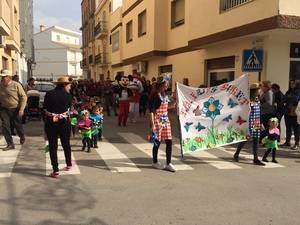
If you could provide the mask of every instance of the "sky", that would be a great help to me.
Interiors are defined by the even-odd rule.
[[[69,29],[75,31],[80,32],[79,28],[81,27],[81,0],[33,0],[34,6],[34,32],[38,32],[41,24],[49,27],[55,25]]]

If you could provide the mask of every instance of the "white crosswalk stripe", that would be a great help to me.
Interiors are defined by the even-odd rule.
[[[265,163],[264,161],[265,164],[266,165],[261,168],[280,168],[284,167],[284,166],[278,163]],[[253,159],[253,155],[242,153],[240,153],[239,156],[240,158],[244,158],[252,161]],[[219,147],[218,149],[229,154],[233,156],[235,152],[227,150],[227,149],[223,147]]]
[[[12,175],[12,171],[16,162],[18,156],[20,152],[21,146],[22,145],[16,144],[14,150],[4,151],[1,150],[0,153],[0,178],[6,178],[11,176]],[[0,146],[3,147],[7,146],[4,138],[1,138],[0,142]],[[14,142],[15,143],[19,143],[19,138],[14,136],[13,138]]]
[[[241,169],[243,168],[233,163],[223,160],[212,154],[206,150],[201,150],[203,151],[199,151],[188,154],[187,155],[197,158],[206,163],[218,169]],[[179,144],[175,144],[175,147],[180,149],[180,145]]]
[[[96,149],[97,152],[104,161],[107,166],[110,170],[112,172],[122,173],[127,172],[141,172],[141,170],[123,153],[115,146],[107,141],[104,137],[103,141],[98,144],[100,148]]]
[[[145,140],[139,136],[133,133],[118,133],[119,135],[129,143],[130,143],[135,147],[141,151],[146,154],[150,157],[152,157],[152,146],[154,146],[150,143],[145,142]],[[173,158],[172,162],[173,161],[177,170],[194,170],[194,168],[178,160],[174,160]],[[163,151],[159,151],[159,153],[158,157],[161,158],[165,159],[165,154]],[[165,149],[165,147],[162,143],[161,149]]]
[[[58,148],[57,154],[60,171],[59,170],[60,175],[75,175],[80,174],[80,170],[77,164],[76,165],[76,160],[73,153],[71,153],[72,161],[72,165],[73,163],[72,169],[68,171],[65,170],[66,166],[64,152],[61,145],[59,145]],[[52,171],[52,167],[51,163],[50,156],[49,152],[45,154],[46,156],[46,175],[49,175]]]

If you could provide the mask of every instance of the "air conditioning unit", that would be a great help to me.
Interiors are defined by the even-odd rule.
[[[5,48],[6,46],[5,42],[6,38],[6,37],[1,35],[0,38],[0,48]]]
[[[141,61],[137,63],[137,72],[140,73],[146,73],[147,72],[148,62],[146,61]]]

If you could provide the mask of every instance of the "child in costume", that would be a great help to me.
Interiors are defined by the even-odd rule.
[[[76,128],[78,121],[78,112],[73,104],[70,109],[70,119],[72,131],[73,137],[75,137],[76,132]]]
[[[249,140],[252,139],[253,160],[253,164],[261,166],[265,166],[265,164],[261,162],[258,158],[258,146],[261,133],[261,126],[260,115],[261,117],[260,108],[260,103],[258,98],[259,92],[259,84],[254,83],[250,87],[250,106],[249,127]],[[239,156],[240,152],[247,142],[248,141],[243,141],[245,142],[240,142],[237,147],[236,151],[234,155],[234,159],[237,163],[239,160]]]
[[[278,119],[276,118],[271,118],[269,121],[269,128],[267,131],[267,136],[262,139],[262,143],[267,147],[267,150],[264,155],[262,161],[267,162],[268,162],[267,158],[270,152],[272,152],[272,162],[274,163],[278,163],[278,161],[276,159],[276,151],[278,148],[278,144],[280,140],[280,132],[278,128]]]
[[[91,126],[92,128],[92,122],[89,118],[90,114],[89,111],[85,110],[82,110],[80,114],[80,119],[78,123],[78,127],[80,132],[82,136],[82,142],[83,144],[82,151],[85,151],[86,146],[87,148],[87,152],[90,152],[91,145],[92,133]]]
[[[99,106],[94,106],[92,110],[92,115],[91,113],[90,118],[93,124],[92,125],[92,139],[91,146],[95,148],[98,148],[97,142],[98,143],[99,134],[100,132],[102,135],[102,130],[103,116],[101,112],[103,111],[103,108]],[[101,138],[102,140],[102,137]]]
[[[99,130],[98,135],[98,140],[101,141],[102,141],[103,126],[104,116],[103,111],[103,107],[100,106],[99,108],[100,122]]]

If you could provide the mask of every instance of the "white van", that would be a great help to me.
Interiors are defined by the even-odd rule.
[[[54,89],[56,86],[56,85],[50,82],[44,82],[36,81],[35,84],[36,90],[39,91],[40,95],[40,104],[43,105],[44,100],[46,93],[47,92]]]

